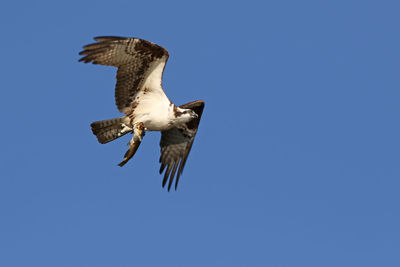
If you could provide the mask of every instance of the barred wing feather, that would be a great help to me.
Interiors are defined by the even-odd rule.
[[[151,42],[137,38],[111,37],[106,36],[93,38],[98,42],[84,46],[84,50],[78,54],[84,55],[79,61],[86,63],[90,63],[118,67],[117,76],[117,81],[115,91],[116,104],[120,112],[127,114],[132,112],[135,107],[135,98],[139,91],[144,90],[144,85],[148,79],[155,79],[158,81],[146,84],[154,85],[148,90],[162,90],[161,84],[162,76],[162,72],[169,56],[168,51],[162,47]],[[156,68],[162,68],[161,74],[158,73],[151,76]]]
[[[162,131],[160,144],[161,150],[161,154],[160,161],[161,165],[160,170],[160,174],[166,169],[162,185],[164,188],[169,178],[168,191],[169,191],[174,180],[174,177],[177,172],[175,187],[175,191],[177,188],[180,176],[182,174],[185,164],[194,141],[195,136],[197,132],[204,106],[204,102],[200,100],[191,102],[181,106],[181,108],[190,109],[194,110],[197,114],[198,118],[192,120],[183,127],[175,127],[166,131]]]

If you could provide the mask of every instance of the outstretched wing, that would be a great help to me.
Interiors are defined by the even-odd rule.
[[[190,109],[194,110],[197,114],[198,118],[192,120],[181,128],[175,127],[166,131],[162,131],[160,144],[161,150],[160,164],[161,162],[160,175],[167,166],[162,184],[163,188],[169,179],[168,191],[169,191],[173,182],[176,171],[178,171],[175,186],[175,190],[177,189],[178,183],[193,143],[199,124],[204,107],[204,102],[200,100],[197,101],[191,102],[181,106],[181,108]]]
[[[95,37],[96,43],[91,44],[84,46],[84,50],[79,53],[81,55],[86,55],[79,60],[88,63],[98,64],[118,67],[116,88],[115,92],[116,104],[120,112],[127,114],[131,112],[136,107],[135,100],[138,92],[145,89],[155,91],[162,91],[161,83],[163,70],[169,55],[168,51],[162,47],[148,41],[136,38],[114,37]]]

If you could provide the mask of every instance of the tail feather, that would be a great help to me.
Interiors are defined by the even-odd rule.
[[[104,144],[114,140],[119,137],[127,133],[120,133],[123,128],[122,124],[125,117],[121,117],[119,118],[118,118],[107,120],[93,122],[91,125],[91,128],[94,135],[96,135],[97,139],[98,139],[99,143]]]

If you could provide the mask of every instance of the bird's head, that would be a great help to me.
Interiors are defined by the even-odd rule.
[[[190,109],[186,109],[178,108],[175,111],[175,115],[178,120],[184,123],[191,121],[193,119],[199,118],[196,112]]]
[[[191,119],[197,119],[198,118],[198,114],[194,111],[190,109],[188,109],[188,114],[189,114]]]

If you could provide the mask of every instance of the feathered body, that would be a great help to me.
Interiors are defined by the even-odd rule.
[[[199,100],[180,106],[174,105],[167,97],[162,87],[162,76],[169,54],[167,50],[151,42],[136,38],[112,37],[95,37],[96,43],[85,46],[80,54],[85,56],[79,61],[117,67],[117,82],[115,92],[116,104],[120,112],[125,113],[124,117],[91,123],[93,133],[97,136],[99,143],[107,143],[127,133],[132,133],[134,128],[139,124],[146,131],[161,131],[162,135],[160,144],[161,148],[160,162],[162,163],[160,173],[168,166],[164,177],[163,184],[170,178],[169,191],[177,169],[178,171],[175,187],[176,188],[185,163],[195,137],[205,102]]]

